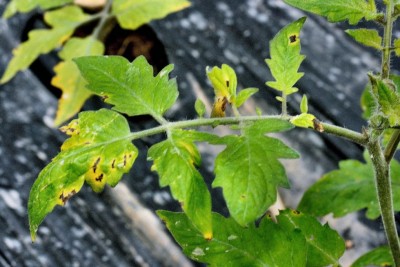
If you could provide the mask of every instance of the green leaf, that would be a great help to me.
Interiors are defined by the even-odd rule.
[[[209,79],[214,89],[215,97],[226,97],[230,104],[234,100],[236,96],[237,84],[237,79],[235,71],[227,64],[222,64],[221,68],[217,67],[213,67],[211,70],[207,67],[206,71],[208,79]]]
[[[306,95],[303,95],[300,105],[301,114],[302,113],[308,113],[308,100]]]
[[[69,125],[62,128],[71,137],[65,141],[61,148],[61,152],[42,170],[31,189],[28,204],[28,209],[30,229],[32,240],[35,240],[38,227],[48,213],[50,213],[56,205],[65,205],[69,198],[78,192],[85,181],[90,185],[95,192],[99,192],[103,190],[106,183],[114,187],[119,181],[124,173],[129,171],[138,154],[137,148],[133,146],[130,140],[130,130],[126,119],[121,115],[110,110],[102,109],[94,112],[90,111],[80,113],[78,119],[72,121]]]
[[[125,29],[136,29],[142,25],[148,23],[153,20],[163,18],[169,14],[175,12],[179,11],[189,6],[190,6],[190,2],[186,0],[167,0],[169,1],[161,0],[114,0],[112,4],[112,14],[115,15],[121,27]]]
[[[370,83],[368,83],[362,94],[360,104],[361,102],[361,107],[363,111],[363,116],[365,119],[369,119],[375,111],[377,108],[377,101],[372,93],[372,88]],[[390,78],[390,79],[397,89],[397,95],[399,95],[400,93],[400,76],[392,74],[391,73]]]
[[[368,119],[372,116],[375,111],[376,107],[376,101],[372,93],[371,92],[371,85],[372,84],[368,83],[365,88],[361,96],[360,100],[360,104],[362,111],[363,109],[363,115],[362,113],[363,118]]]
[[[396,126],[400,126],[400,97],[398,93],[385,82],[381,80],[377,80],[376,90],[378,91],[375,94],[377,97],[378,102],[382,111],[387,117],[389,121],[390,126],[394,127]],[[374,88],[374,86],[371,87]]]
[[[265,59],[268,65],[272,74],[276,81],[272,81],[265,83],[269,86],[288,95],[297,92],[297,88],[293,87],[298,80],[305,74],[298,71],[301,63],[305,58],[305,56],[300,54],[300,31],[306,19],[305,17],[304,17],[286,26],[270,41],[270,53],[271,59]]]
[[[204,117],[205,111],[206,113],[206,108],[204,103],[199,99],[196,99],[195,104],[195,108],[196,112],[200,118]]]
[[[8,18],[14,15],[15,13],[20,12],[26,13],[38,7],[44,10],[61,6],[73,2],[73,0],[50,0],[52,1],[46,0],[13,0],[7,5],[6,9],[3,14],[3,18],[7,19]]]
[[[331,22],[337,22],[341,21],[348,20],[350,24],[357,24],[360,20],[364,18],[367,20],[374,20],[381,15],[377,13],[376,6],[374,0],[337,0],[333,1],[319,0],[284,0],[284,2],[288,4],[298,8],[318,15],[325,16]]]
[[[212,266],[275,266],[279,267],[324,266],[337,263],[340,256],[344,250],[344,243],[338,234],[326,225],[322,226],[316,219],[304,214],[300,214],[296,211],[284,210],[277,218],[278,224],[265,217],[257,228],[252,224],[245,228],[242,227],[230,218],[226,218],[213,212],[213,218],[214,237],[210,240],[205,240],[184,214],[161,211],[157,212],[161,219],[166,222],[167,227],[171,232],[175,239],[181,246],[185,254],[194,260],[206,263]]]
[[[353,39],[362,44],[366,46],[374,48],[380,51],[382,48],[381,43],[382,45],[382,38],[379,34],[377,30],[373,29],[369,29],[361,28],[362,29],[346,30],[346,33],[350,35]]]
[[[265,213],[269,206],[276,202],[277,186],[289,186],[284,168],[278,159],[283,158],[299,158],[298,153],[286,146],[284,143],[277,139],[265,136],[266,133],[278,132],[288,130],[293,127],[289,122],[278,119],[270,119],[246,124],[242,130],[242,136],[231,135],[222,138],[210,143],[217,144],[225,144],[226,148],[217,156],[215,163],[215,169],[216,177],[213,183],[213,187],[222,187],[224,196],[231,215],[239,224],[244,226],[252,222]]]
[[[395,266],[391,253],[390,248],[387,246],[383,246],[385,247],[380,247],[368,252],[355,261],[351,266],[351,267],[355,267],[376,266]]]
[[[254,94],[258,92],[259,90],[256,88],[247,88],[242,90],[241,90],[238,94],[236,98],[236,102],[235,103],[236,107],[239,107],[243,105],[247,100],[249,98]]]
[[[56,65],[54,69],[56,74],[53,78],[51,82],[52,85],[61,89],[63,94],[59,100],[58,110],[54,124],[57,126],[71,118],[78,112],[79,112],[86,100],[90,97],[91,93],[90,91],[86,89],[86,82],[82,77],[77,66],[72,60],[72,58],[90,55],[100,55],[104,53],[104,45],[98,40],[91,37],[84,38],[73,38],[69,40],[59,54],[59,55],[64,61]]]
[[[290,122],[294,125],[298,127],[306,128],[310,128],[314,129],[314,122],[316,118],[314,115],[306,113],[302,113],[302,114],[295,116],[290,119]]]
[[[177,85],[175,79],[170,80],[168,76],[173,69],[173,65],[167,65],[155,78],[153,75],[153,68],[143,56],[138,57],[131,63],[123,57],[117,56],[88,56],[74,59],[78,66],[82,75],[88,83],[87,88],[94,93],[103,97],[106,103],[114,105],[113,109],[131,116],[142,115],[148,114],[154,117],[159,117],[175,103],[178,95]]]
[[[323,216],[332,212],[335,217],[341,217],[349,213],[357,211],[362,209],[367,208],[366,214],[368,218],[375,219],[380,215],[379,206],[376,196],[374,177],[372,164],[366,152],[364,155],[366,162],[365,164],[355,160],[347,160],[339,162],[339,170],[335,170],[326,174],[317,182],[306,191],[299,205],[298,209],[306,213],[316,216]],[[392,187],[394,206],[395,211],[400,211],[400,165],[397,161],[393,160],[391,164],[392,182]]]
[[[301,230],[301,234],[305,237],[307,245],[307,266],[329,266],[331,265],[338,266],[338,260],[345,251],[345,246],[344,241],[338,233],[330,228],[328,224],[321,226],[320,222],[314,217],[292,210],[293,211],[286,210],[284,211],[280,211],[280,215],[277,218],[279,224],[287,231],[291,229],[296,230]]]
[[[211,210],[211,197],[203,178],[196,168],[201,162],[201,157],[196,147],[190,139],[192,133],[181,130],[175,130],[170,134],[168,139],[151,147],[148,152],[149,159],[154,161],[152,170],[157,171],[160,176],[160,186],[170,186],[173,197],[181,203],[182,208],[195,226],[205,239],[212,239]]]
[[[394,49],[396,56],[400,56],[400,39],[396,39],[395,41],[394,39],[394,45],[395,51]],[[400,7],[399,8],[400,10]]]
[[[5,83],[15,76],[18,71],[26,69],[40,54],[48,53],[55,48],[60,45],[71,36],[77,26],[88,20],[90,16],[83,13],[83,12],[79,7],[73,6],[68,6],[58,10],[45,13],[45,22],[54,28],[47,30],[48,29],[33,30],[28,33],[29,39],[13,51],[14,56],[8,65],[6,70],[1,79],[0,83]]]

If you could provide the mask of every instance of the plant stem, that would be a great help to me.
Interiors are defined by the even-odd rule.
[[[381,214],[385,232],[394,261],[396,266],[400,266],[400,245],[398,237],[397,232],[394,215],[392,196],[391,182],[390,171],[390,164],[386,161],[380,145],[378,140],[376,140],[369,143],[367,147],[374,167],[375,175],[376,187]]]
[[[110,15],[110,11],[112,4],[113,0],[107,0],[107,1],[104,7],[100,13],[98,15],[100,16],[100,20],[98,24],[94,30],[92,34],[93,37],[97,39],[99,39],[99,37],[106,23],[109,19],[113,17],[114,16]]]
[[[387,163],[390,163],[396,151],[400,141],[400,130],[396,129],[394,133],[392,135],[389,142],[386,147],[384,153],[385,159]]]
[[[247,122],[264,120],[271,119],[282,119],[282,116],[278,115],[274,116],[268,115],[263,116],[252,116],[234,117],[212,118],[202,118],[191,120],[172,122],[165,121],[161,126],[155,127],[151,129],[131,133],[128,138],[133,140],[169,131],[175,129],[192,128],[202,126],[229,125],[239,125],[240,123]],[[324,132],[330,134],[346,139],[350,140],[361,145],[366,145],[368,140],[366,136],[362,134],[342,127],[336,126],[326,123],[320,122],[320,123],[324,129]],[[286,116],[285,120],[289,121],[291,116]]]
[[[385,79],[389,78],[390,70],[390,64],[391,54],[392,52],[390,48],[391,46],[392,36],[393,20],[392,16],[394,11],[394,7],[393,0],[389,0],[388,2],[387,0],[386,13],[386,24],[384,29],[383,46],[382,60],[381,71],[381,79]]]
[[[376,188],[379,205],[385,232],[391,251],[395,266],[400,266],[400,247],[394,215],[392,191],[391,187],[390,164],[390,160],[393,156],[394,152],[398,137],[395,136],[399,133],[395,133],[391,139],[390,146],[383,152],[378,139],[371,139],[367,147],[374,167]],[[381,74],[381,79],[389,79],[390,71],[391,48],[393,23],[394,0],[388,0],[386,4],[386,24],[384,29]]]
[[[287,110],[287,96],[283,91],[282,94],[282,116],[285,117],[288,115]]]
[[[322,126],[323,132],[337,136],[346,139],[363,146],[366,146],[368,142],[368,136],[345,128],[330,124],[321,122],[318,123]]]

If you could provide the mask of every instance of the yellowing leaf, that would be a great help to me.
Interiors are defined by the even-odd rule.
[[[314,115],[306,113],[302,113],[302,114],[295,116],[290,119],[290,122],[294,125],[298,127],[307,128],[314,128],[314,122],[316,118]]]
[[[60,63],[54,68],[56,75],[51,81],[52,85],[61,89],[63,93],[60,99],[56,118],[54,123],[56,126],[61,124],[72,117],[78,112],[79,112],[86,100],[91,94],[91,92],[85,88],[87,83],[82,77],[77,66],[72,60],[75,57],[91,55],[100,55],[104,53],[104,45],[99,41],[91,37],[84,38],[72,38],[66,43],[63,49],[59,54],[64,61]]]
[[[213,118],[221,117],[225,117],[225,112],[228,101],[226,97],[216,97],[212,109],[210,117]]]
[[[361,28],[363,29],[358,29],[346,30],[347,35],[348,34],[354,39],[358,42],[366,46],[374,48],[378,50],[382,50],[382,38],[379,34],[377,30],[373,29],[367,29]]]
[[[30,11],[37,7],[39,7],[42,9],[48,9],[64,5],[73,2],[73,0],[12,0],[7,6],[5,11],[3,14],[3,18],[8,18],[12,16],[17,12],[21,12],[25,13]]]
[[[112,12],[116,17],[121,27],[127,29],[131,29],[133,30],[144,24],[156,19],[160,19],[166,16],[171,13],[179,11],[189,6],[190,6],[190,2],[186,0],[114,0],[112,4]]]
[[[148,153],[149,159],[154,160],[152,169],[158,172],[160,176],[160,186],[170,186],[172,194],[181,204],[183,209],[191,221],[202,234],[205,239],[212,239],[211,210],[211,197],[203,178],[196,168],[201,163],[201,157],[195,145],[190,140],[190,132],[178,130],[172,132],[167,140],[155,145],[150,148]]]
[[[47,30],[43,29],[37,30],[33,30],[28,34],[29,39],[13,51],[13,55],[14,55],[0,81],[0,83],[4,83],[10,80],[18,71],[26,69],[40,54],[47,53],[60,45],[71,36],[75,28],[90,18],[90,16],[83,13],[81,9],[75,6],[68,6],[58,10],[45,13],[45,21],[54,28]]]
[[[127,121],[122,115],[110,110],[103,109],[98,111],[83,112],[79,114],[79,119],[73,121],[68,125],[61,129],[71,136],[62,146],[61,151],[41,172],[32,187],[29,198],[28,205],[28,210],[30,229],[32,240],[35,240],[37,230],[39,225],[43,220],[47,214],[51,212],[56,205],[64,205],[68,200],[71,197],[79,191],[85,181],[90,185],[95,192],[99,192],[103,190],[106,183],[114,187],[119,181],[124,173],[129,171],[138,154],[138,149],[130,142],[130,130]]]
[[[213,67],[210,71],[208,67],[206,70],[208,78],[213,86],[215,95],[217,98],[221,98],[226,97],[229,103],[232,103],[236,96],[237,83],[237,79],[235,71],[229,66],[225,64],[223,64],[220,69],[219,67]]]

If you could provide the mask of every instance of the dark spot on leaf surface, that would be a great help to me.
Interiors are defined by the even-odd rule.
[[[112,162],[111,166],[114,170],[115,166],[115,160],[116,162],[115,158]]]
[[[102,174],[101,174],[96,178],[94,179],[97,181],[101,182],[104,176],[103,172]]]
[[[289,38],[290,43],[295,43],[297,40],[297,36],[293,34],[294,35],[290,35]]]
[[[296,215],[302,214],[301,213],[301,212],[297,210],[292,210],[292,213]]]
[[[97,167],[100,161],[100,157],[98,158],[97,159],[92,167],[93,168],[93,172],[96,173]]]
[[[64,192],[63,191],[59,197],[59,199],[61,199],[64,205],[65,205],[68,200],[74,195],[76,194],[75,188],[74,190],[73,190],[69,193],[65,195],[64,196]]]
[[[228,79],[226,82],[226,86],[229,87],[230,83]]]

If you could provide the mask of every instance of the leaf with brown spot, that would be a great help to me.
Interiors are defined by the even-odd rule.
[[[102,110],[84,112],[80,113],[79,118],[73,121],[67,126],[62,127],[65,132],[72,136],[62,144],[61,151],[41,172],[32,187],[29,198],[28,205],[28,210],[30,229],[32,240],[35,240],[38,227],[48,213],[50,213],[56,205],[64,205],[74,195],[79,192],[85,181],[90,185],[95,192],[101,192],[106,184],[114,186],[118,183],[124,173],[129,171],[138,154],[138,149],[130,142],[130,130],[126,119],[121,115],[111,110],[101,109]]]

